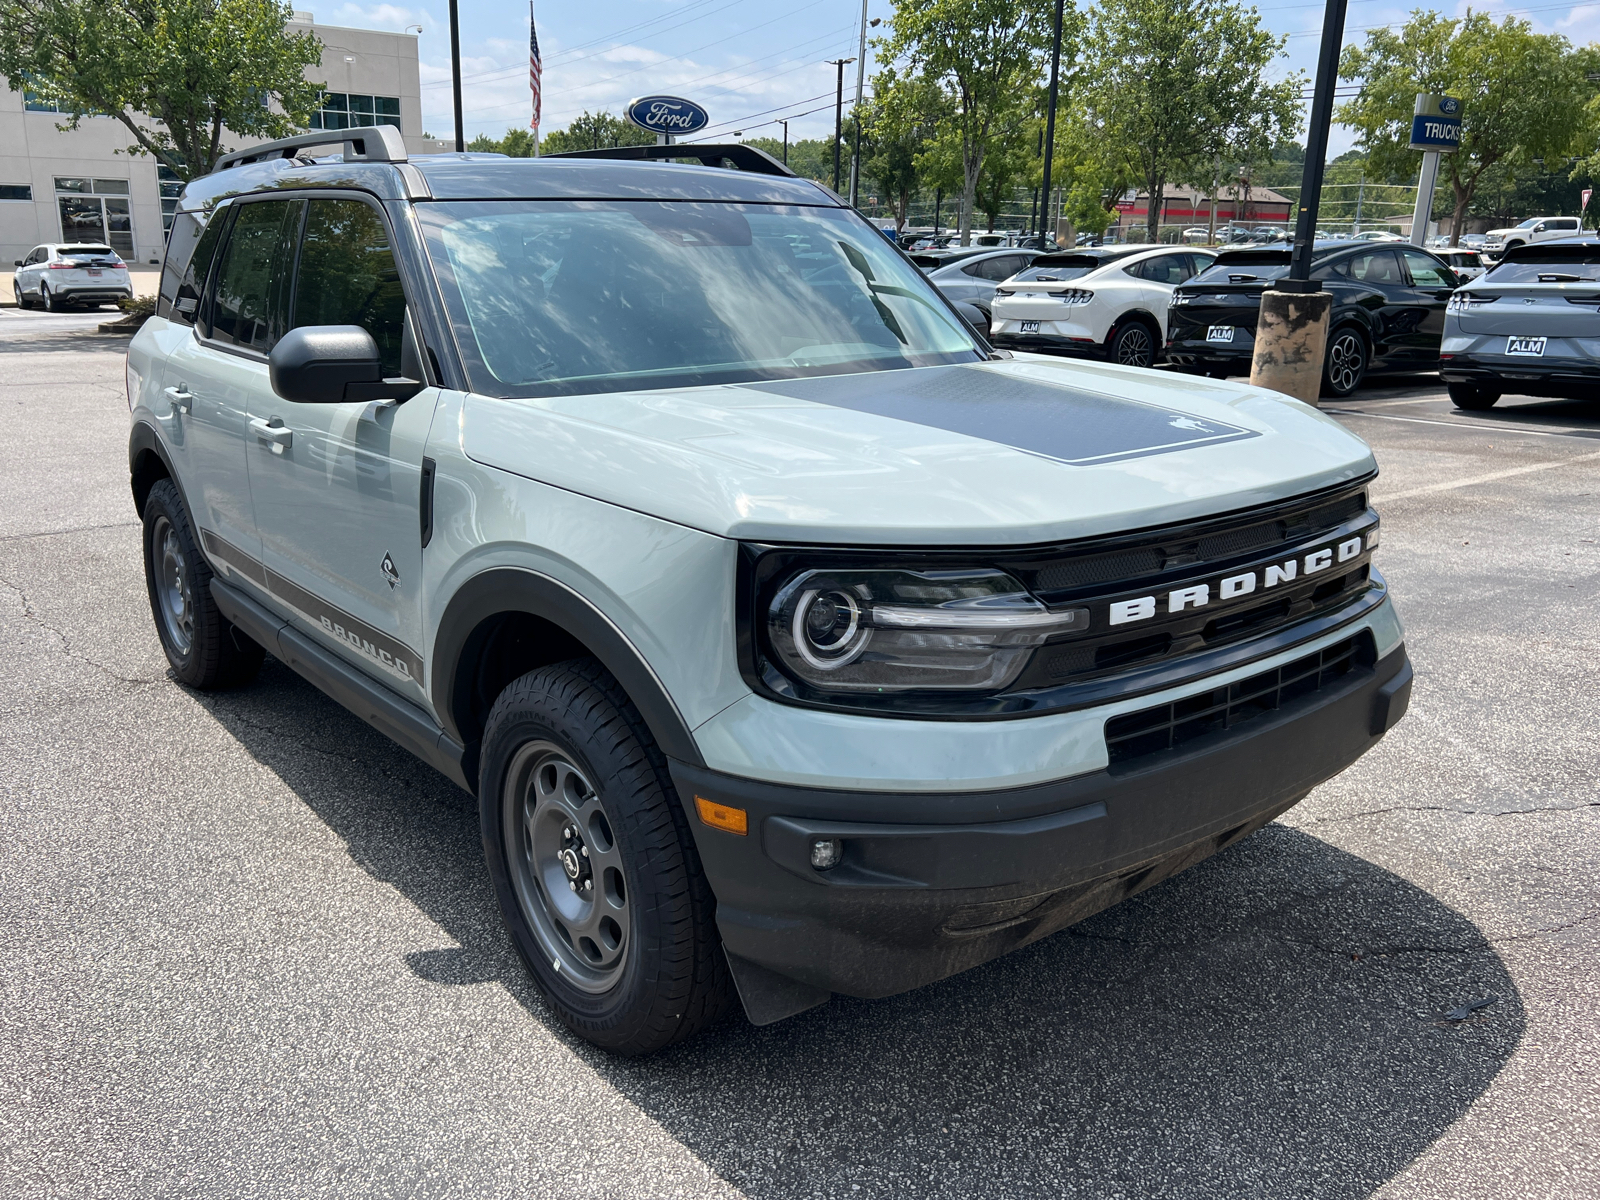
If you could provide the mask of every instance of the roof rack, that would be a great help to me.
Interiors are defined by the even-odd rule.
[[[797,177],[788,167],[756,147],[741,143],[713,144],[638,145],[564,152],[542,156],[552,158],[616,159],[629,160],[670,160],[692,158],[707,166],[721,166],[725,160],[744,171],[787,177]]]
[[[343,143],[345,161],[404,163],[409,158],[400,131],[393,126],[383,125],[336,130],[315,130],[227,154],[218,159],[212,173],[243,165],[277,159],[295,159],[305,149]]]

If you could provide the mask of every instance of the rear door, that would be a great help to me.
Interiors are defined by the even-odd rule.
[[[177,412],[176,431],[189,467],[184,490],[209,560],[232,581],[245,580],[258,588],[266,587],[245,459],[250,403],[256,392],[269,389],[266,355],[284,328],[285,287],[292,262],[293,236],[304,206],[303,200],[247,199],[235,203],[216,264],[197,310],[193,335],[181,338],[165,368],[165,394]]]
[[[420,487],[423,453],[438,390],[429,388],[405,402],[291,403],[264,386],[251,392],[247,459],[255,513],[270,591],[306,630],[354,664],[413,700],[424,700],[420,600],[422,549],[420,541]],[[372,334],[383,356],[385,377],[400,376],[406,302],[386,221],[377,206],[355,196],[308,200],[287,327],[358,324]]]

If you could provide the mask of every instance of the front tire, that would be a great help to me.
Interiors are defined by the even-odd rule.
[[[1493,407],[1501,397],[1501,392],[1481,388],[1467,383],[1452,383],[1447,385],[1447,392],[1452,402],[1457,408],[1470,411],[1485,411]]]
[[[1130,321],[1115,330],[1108,345],[1109,356],[1113,362],[1123,365],[1148,368],[1153,365],[1155,356],[1155,339],[1149,327],[1141,321]]]
[[[14,295],[17,307],[21,310],[30,309],[32,306],[26,297],[24,292],[20,285],[14,279],[13,284]]]
[[[1368,358],[1365,340],[1359,331],[1350,325],[1335,330],[1329,339],[1325,359],[1322,394],[1338,398],[1347,397],[1359,389],[1367,372]]]
[[[648,1054],[691,1036],[728,1012],[734,995],[715,922],[715,905],[664,758],[630,699],[597,661],[584,657],[536,669],[511,683],[496,700],[486,721],[480,769],[480,820],[486,860],[508,931],[525,965],[563,1023],[592,1044],[622,1055]]]
[[[212,571],[198,547],[188,513],[177,488],[170,479],[160,480],[150,489],[143,511],[143,539],[147,587],[158,634],[168,661],[178,681],[200,690],[214,690],[243,685],[255,677],[264,659],[264,649],[225,619],[210,594]]]

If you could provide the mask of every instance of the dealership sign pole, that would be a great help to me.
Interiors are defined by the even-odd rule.
[[[1452,153],[1459,149],[1462,131],[1461,102],[1453,97],[1418,93],[1416,97],[1409,148],[1423,151],[1418,190],[1410,240],[1413,245],[1421,246],[1425,244],[1428,222],[1431,215],[1441,153]],[[1453,231],[1452,237],[1458,240],[1459,231]]]

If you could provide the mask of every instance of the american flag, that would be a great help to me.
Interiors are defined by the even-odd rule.
[[[541,57],[534,20],[533,2],[530,0],[530,85],[532,96],[532,117],[530,125],[535,132],[535,140],[537,143],[537,132],[541,123],[542,85],[542,66]]]

